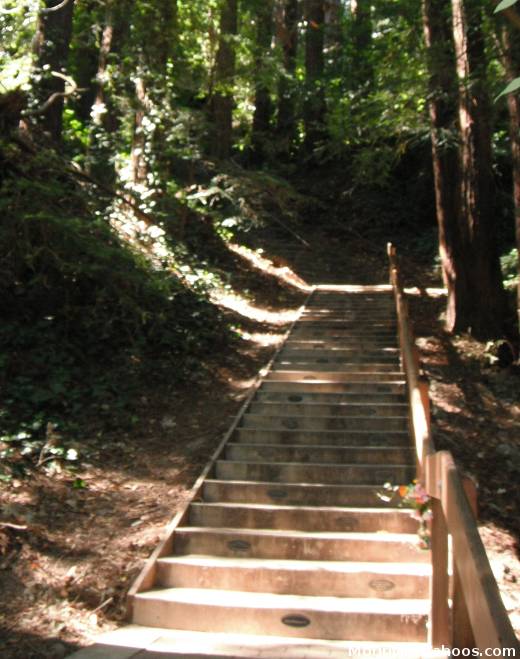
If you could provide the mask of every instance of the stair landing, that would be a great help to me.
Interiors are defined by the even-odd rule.
[[[418,547],[417,522],[405,511],[378,497],[385,483],[408,484],[414,477],[414,455],[409,438],[404,376],[400,364],[394,303],[389,286],[316,286],[262,382],[236,420],[215,457],[196,484],[191,504],[172,522],[169,539],[157,551],[131,598],[132,624],[100,639],[97,644],[74,655],[81,659],[100,657],[234,657],[307,658],[363,656],[434,657],[428,643],[430,555]]]

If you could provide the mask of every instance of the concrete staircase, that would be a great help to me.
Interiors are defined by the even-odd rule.
[[[405,484],[414,479],[414,456],[408,434],[403,375],[400,368],[393,297],[388,287],[329,287],[317,287],[243,416],[211,468],[173,536],[172,551],[156,560],[153,586],[133,596],[133,624],[102,640],[98,645],[78,653],[77,657],[150,657],[156,653],[173,657],[282,657],[307,658],[365,656],[424,657],[432,654],[427,642],[430,566],[428,553],[418,548],[417,524],[408,511],[394,507],[377,497],[384,483]]]

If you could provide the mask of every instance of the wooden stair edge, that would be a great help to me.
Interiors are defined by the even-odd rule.
[[[285,333],[284,338],[274,353],[266,367],[259,371],[251,388],[229,428],[192,487],[189,491],[185,501],[166,527],[162,539],[145,563],[141,571],[133,583],[128,592],[126,604],[126,619],[132,620],[135,599],[137,594],[152,587],[155,579],[157,559],[170,553],[173,545],[173,538],[176,530],[186,518],[191,503],[197,498],[205,480],[223,452],[226,445],[235,432],[248,409],[263,381],[266,373],[270,371],[274,363],[307,303],[314,296],[315,288],[314,286],[305,300],[301,305],[297,314]]]

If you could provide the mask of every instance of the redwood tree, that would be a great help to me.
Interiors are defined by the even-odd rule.
[[[507,102],[509,114],[509,129],[512,161],[513,195],[515,214],[516,242],[518,254],[520,255],[520,96],[516,93],[508,93]],[[508,22],[502,25],[503,59],[507,75],[510,81],[520,76],[520,14],[514,6],[506,11]],[[520,329],[520,258],[519,261],[519,281],[517,289],[517,309],[518,325]]]
[[[470,274],[470,284],[468,290],[468,316],[464,324],[479,338],[496,337],[502,333],[505,311],[505,300],[500,265],[496,243],[496,235],[494,219],[494,187],[492,171],[492,158],[489,102],[486,77],[486,58],[480,0],[452,0],[453,31],[459,92],[459,104],[461,183],[461,204],[464,232],[462,236],[467,251]]]
[[[457,144],[457,83],[455,69],[455,58],[451,36],[451,13],[450,0],[422,0],[423,21],[429,77],[429,110],[433,168],[440,257],[443,277],[448,293],[446,324],[448,331],[466,329],[471,318],[471,299],[466,260],[461,228],[460,185],[460,174]]]
[[[255,154],[259,161],[263,159],[265,148],[265,143],[269,133],[271,123],[272,107],[268,78],[268,71],[266,63],[270,50],[273,33],[273,0],[260,0],[257,7],[256,14],[257,27],[255,61],[255,109],[253,117],[252,134],[252,141]]]
[[[324,0],[305,0],[306,37],[305,42],[305,89],[304,110],[305,142],[306,150],[311,151],[324,134],[325,111],[326,113],[324,89],[324,33],[325,15]]]
[[[238,9],[238,0],[223,0],[221,5],[219,41],[215,69],[215,86],[210,103],[210,111],[211,131],[210,152],[214,157],[223,159],[230,156],[232,145],[232,121],[234,101],[233,89],[235,72],[235,48],[234,39],[237,33],[238,23],[237,13]]]
[[[44,6],[40,10],[36,35],[34,41],[34,49],[37,60],[37,81],[33,88],[39,105],[38,114],[40,125],[51,137],[56,144],[61,142],[63,124],[62,120],[65,92],[65,80],[62,76],[66,73],[72,30],[72,23],[74,7],[74,0],[45,0]]]
[[[280,19],[277,23],[277,39],[281,45],[283,56],[283,65],[284,71],[280,77],[278,95],[277,132],[281,141],[283,151],[289,152],[294,141],[296,130],[295,103],[295,84],[294,80],[296,68],[296,61],[298,45],[298,33],[299,5],[298,0],[284,0],[283,8]]]

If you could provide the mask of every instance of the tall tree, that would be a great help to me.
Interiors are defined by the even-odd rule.
[[[257,158],[261,161],[264,157],[265,145],[270,129],[272,113],[272,107],[268,76],[269,72],[266,63],[270,50],[273,34],[273,0],[260,0],[257,6],[256,15],[257,28],[255,54],[255,109],[253,117],[252,136],[253,149]]]
[[[324,127],[326,110],[324,88],[324,29],[325,15],[324,0],[305,0],[306,37],[305,42],[305,73],[306,77],[305,86],[304,113],[305,139],[305,149],[310,152],[323,137],[325,132]]]
[[[236,60],[234,40],[238,30],[238,0],[222,0],[220,15],[220,29],[215,72],[215,87],[210,102],[211,137],[210,152],[214,157],[223,159],[230,156],[232,145],[232,122],[234,102],[234,96],[233,92]]]
[[[509,131],[511,147],[513,187],[513,197],[515,213],[516,244],[519,257],[519,281],[517,289],[517,311],[518,325],[520,329],[520,98],[518,93],[511,93],[506,96],[509,115]],[[507,76],[511,80],[520,76],[520,12],[514,7],[507,9],[506,16],[509,22],[504,22],[501,27],[503,61]]]
[[[455,58],[451,36],[451,9],[450,0],[422,0],[423,21],[429,77],[429,111],[436,207],[439,241],[439,251],[444,282],[448,292],[446,323],[448,331],[466,329],[470,319],[470,310],[467,305],[471,302],[465,252],[461,234],[460,179],[457,132],[457,82],[455,68]]]
[[[277,25],[277,36],[282,48],[284,73],[280,76],[278,95],[277,132],[282,144],[282,151],[290,152],[296,133],[295,100],[295,76],[298,45],[298,36],[299,6],[298,0],[284,0],[283,9]]]
[[[492,172],[492,158],[489,102],[486,78],[486,57],[484,36],[482,28],[482,8],[480,0],[452,0],[453,31],[459,88],[459,116],[461,147],[461,205],[465,231],[463,239],[467,245],[468,263],[471,268],[467,325],[475,335],[481,338],[494,337],[502,333],[505,311],[505,302],[501,271],[496,242],[496,232],[494,220],[494,186]]]
[[[61,143],[63,123],[63,113],[65,93],[65,77],[67,67],[70,43],[72,34],[72,23],[74,7],[74,0],[46,0],[39,13],[37,30],[34,42],[34,49],[37,60],[37,80],[34,89],[37,101],[40,105],[40,124],[45,131],[49,133],[55,143]]]
[[[351,15],[352,67],[351,76],[355,90],[364,87],[369,87],[374,74],[371,50],[373,35],[372,12],[370,0],[351,0]]]

